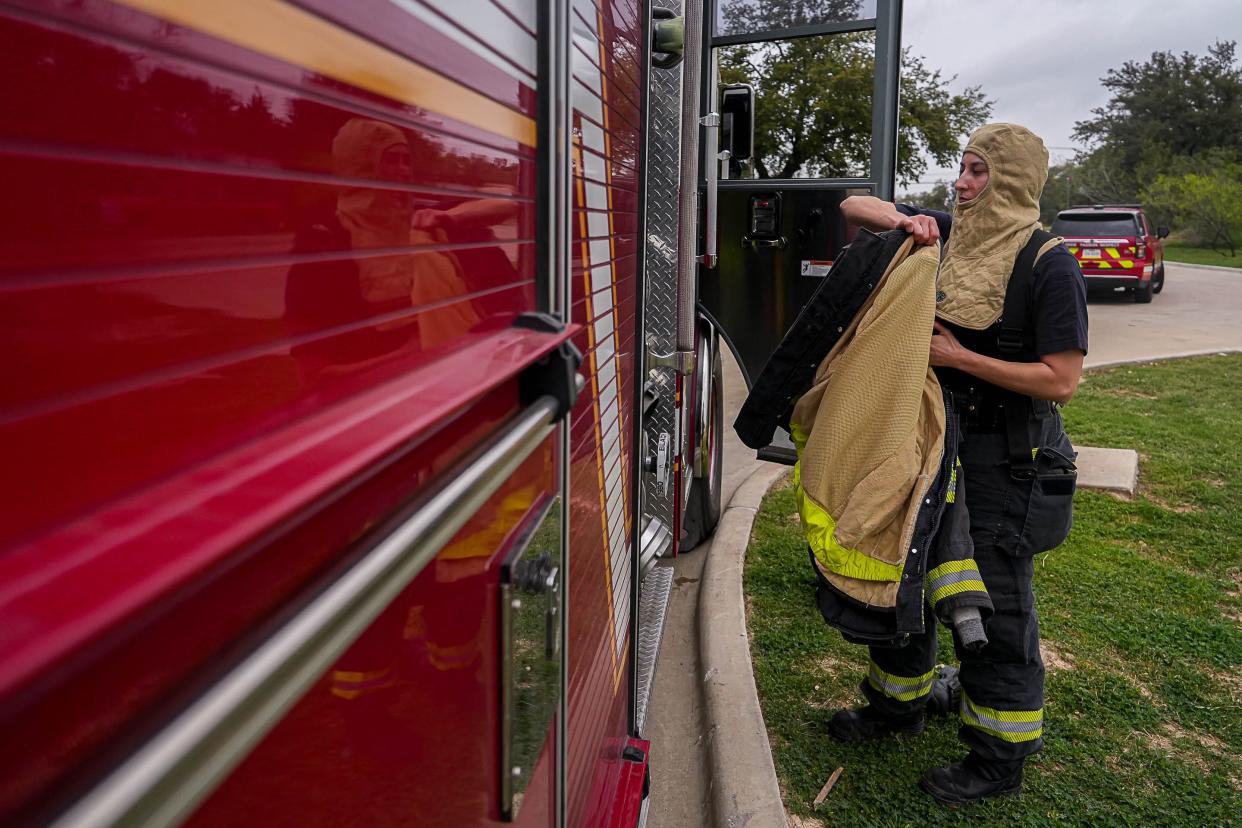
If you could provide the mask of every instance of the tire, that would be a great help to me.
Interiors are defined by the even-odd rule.
[[[692,479],[688,501],[683,518],[679,550],[685,552],[697,547],[713,533],[719,521],[721,512],[721,492],[723,457],[723,384],[721,359],[719,351],[721,344],[718,338],[712,351],[713,355],[711,370],[711,401],[706,432],[708,440],[707,452],[708,468],[702,477],[696,476]]]
[[[1146,282],[1134,289],[1134,302],[1142,304],[1152,302],[1154,277]]]
[[[1152,281],[1153,285],[1152,290],[1152,294],[1159,294],[1163,290],[1165,279],[1165,266],[1162,261],[1157,272],[1153,273]]]

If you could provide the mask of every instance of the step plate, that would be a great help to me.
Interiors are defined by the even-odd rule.
[[[649,571],[642,581],[640,592],[637,657],[637,707],[635,721],[638,735],[643,736],[646,717],[673,578],[673,568],[668,565],[657,565]]]
[[[640,539],[640,574],[645,578],[657,558],[666,556],[672,544],[672,536],[667,526],[656,517],[649,517],[646,523]]]

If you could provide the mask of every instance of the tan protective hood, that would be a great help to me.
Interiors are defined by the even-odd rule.
[[[1048,173],[1048,153],[1041,139],[1026,128],[1014,124],[998,123],[985,125],[973,133],[964,151],[976,154],[987,164],[990,179],[980,194],[966,203],[958,202],[953,211],[953,225],[938,278],[937,317],[969,329],[983,330],[996,323],[1002,313],[1007,286],[1018,254],[1039,227],[1039,201]]]

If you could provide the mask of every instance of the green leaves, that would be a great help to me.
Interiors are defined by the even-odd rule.
[[[1156,211],[1189,228],[1210,247],[1229,250],[1229,256],[1236,256],[1235,235],[1242,230],[1242,164],[1235,163],[1221,150],[1206,152],[1200,164],[1181,164],[1182,169],[1159,176],[1143,190],[1143,198]]]
[[[1100,81],[1112,93],[1108,104],[1092,111],[1091,117],[1077,123],[1073,135],[1093,147],[1070,164],[1052,169],[1042,217],[1047,222],[1055,212],[1050,205],[1064,206],[1069,202],[1117,203],[1140,199],[1154,203],[1158,220],[1184,223],[1204,242],[1233,250],[1232,236],[1242,225],[1229,206],[1239,204],[1237,188],[1242,182],[1242,70],[1233,41],[1220,41],[1209,47],[1206,54],[1155,52],[1144,62],[1130,61],[1108,72]]]
[[[853,33],[720,48],[721,81],[725,83],[750,83],[756,88],[756,170],[760,178],[829,177],[866,177],[871,153],[871,119],[874,78],[874,34]],[[925,152],[939,164],[948,165],[956,161],[961,139],[990,115],[992,104],[977,85],[953,95],[938,70],[930,69],[907,49],[902,57],[897,179],[904,184],[917,179],[926,169]]]

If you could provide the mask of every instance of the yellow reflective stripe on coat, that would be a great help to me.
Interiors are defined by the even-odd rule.
[[[963,691],[961,700],[960,715],[963,723],[1002,740],[1013,743],[1032,741],[1040,738],[1042,734],[1043,710],[999,710],[974,703]]]
[[[824,568],[840,576],[870,581],[900,581],[902,567],[872,558],[859,551],[840,544],[835,537],[836,521],[827,511],[807,497],[801,485],[800,462],[795,463],[792,478],[795,498],[804,533],[816,559]],[[809,437],[795,425],[791,425],[791,436],[800,457]]]
[[[965,592],[974,591],[987,593],[975,560],[967,559],[947,561],[929,571],[926,577],[926,591],[928,595],[928,601],[934,605],[946,598]]]
[[[952,470],[946,497],[946,502],[950,504],[955,504],[958,475],[958,471],[961,467],[960,458],[956,458],[954,466]]]
[[[841,576],[870,581],[900,581],[903,567],[873,558],[857,550],[840,544],[835,537],[836,521],[830,514],[807,497],[801,485],[799,464],[795,464],[793,475],[794,492],[804,533],[817,561],[828,570]]]
[[[871,660],[867,677],[869,685],[886,696],[901,701],[913,701],[930,693],[935,673],[934,669],[922,675],[913,677],[898,676],[882,670],[875,662]]]

